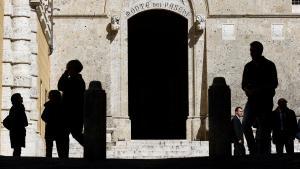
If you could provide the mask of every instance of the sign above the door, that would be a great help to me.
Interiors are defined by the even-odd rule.
[[[159,9],[172,11],[177,13],[187,18],[188,17],[191,15],[191,12],[189,8],[187,7],[190,6],[186,4],[185,0],[142,0],[140,1],[135,2],[137,3],[132,4],[126,9],[125,10],[125,14],[127,18],[131,18],[130,17],[135,15],[136,14],[144,11],[149,10]]]

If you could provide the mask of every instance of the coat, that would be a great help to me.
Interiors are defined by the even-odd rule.
[[[54,103],[50,101],[49,101],[45,103],[44,106],[45,107],[41,117],[44,122],[46,123],[45,130],[45,139],[55,140],[60,137],[62,137],[66,134],[67,130],[65,124],[64,124],[67,120],[63,115],[61,103]]]
[[[239,140],[242,140],[242,144],[244,141],[243,134],[243,130],[242,125],[238,117],[236,116],[234,116],[231,121],[232,126],[232,130],[233,134],[232,132],[233,137],[232,139],[234,140],[231,140],[235,143],[238,143]]]
[[[26,131],[25,127],[28,126],[28,122],[27,117],[25,113],[25,109],[22,103],[19,105],[13,105],[10,110],[9,113],[10,118],[12,123],[11,122],[10,136],[11,146],[12,148],[19,147],[25,147],[25,141]]]
[[[272,136],[273,142],[274,144],[286,142],[286,141],[291,139],[294,140],[297,132],[297,123],[296,116],[294,111],[288,108],[287,108],[283,111],[282,118],[282,124],[281,121],[280,112],[279,108],[277,108],[273,111],[272,116]]]
[[[70,125],[83,125],[83,107],[84,101],[85,83],[80,73],[73,77],[67,76],[69,75],[65,72],[60,78],[58,84],[58,89],[63,92],[62,99],[64,117],[65,116],[69,118],[72,118],[72,120],[69,120]]]

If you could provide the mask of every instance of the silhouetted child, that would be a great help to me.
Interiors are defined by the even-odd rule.
[[[66,128],[64,125],[64,118],[60,117],[62,113],[61,95],[59,91],[57,90],[51,90],[48,95],[49,101],[44,104],[45,109],[44,110],[42,114],[42,120],[46,122],[45,131],[46,153],[46,157],[52,157],[53,142],[56,141],[56,145],[59,158],[67,158],[68,156],[68,150],[65,148],[67,147],[69,142],[69,137],[68,139]]]
[[[14,149],[13,154],[13,156],[18,157],[22,156],[21,155],[21,147],[25,147],[25,141],[26,131],[25,127],[28,126],[27,115],[26,117],[24,105],[21,103],[23,103],[23,99],[19,93],[16,93],[11,96],[11,98],[12,106],[9,112],[9,114],[11,121],[10,135],[11,147],[12,148]]]

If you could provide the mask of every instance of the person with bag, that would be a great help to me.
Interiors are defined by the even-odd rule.
[[[11,146],[12,149],[14,149],[13,154],[14,157],[20,157],[21,155],[21,148],[26,146],[25,145],[25,141],[26,131],[25,127],[28,126],[28,122],[27,117],[25,113],[25,108],[23,104],[23,98],[22,98],[20,93],[16,93],[11,96],[12,107],[9,111],[9,121],[10,119],[9,131]]]
[[[11,119],[9,115],[7,116],[6,117],[3,121],[3,125],[6,129],[10,130],[11,128]]]

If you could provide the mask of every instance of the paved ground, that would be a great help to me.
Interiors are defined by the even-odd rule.
[[[285,155],[281,156],[276,155],[255,157],[247,156],[240,158],[235,157],[231,157],[219,159],[213,159],[206,157],[195,158],[179,159],[148,160],[122,160],[110,159],[101,161],[93,162],[87,161],[83,159],[71,159],[65,160],[41,158],[28,157],[22,158],[4,157],[0,157],[0,169],[68,169],[134,169],[200,169],[221,169],[225,168],[236,169],[300,169],[300,154],[296,154],[292,156]]]

